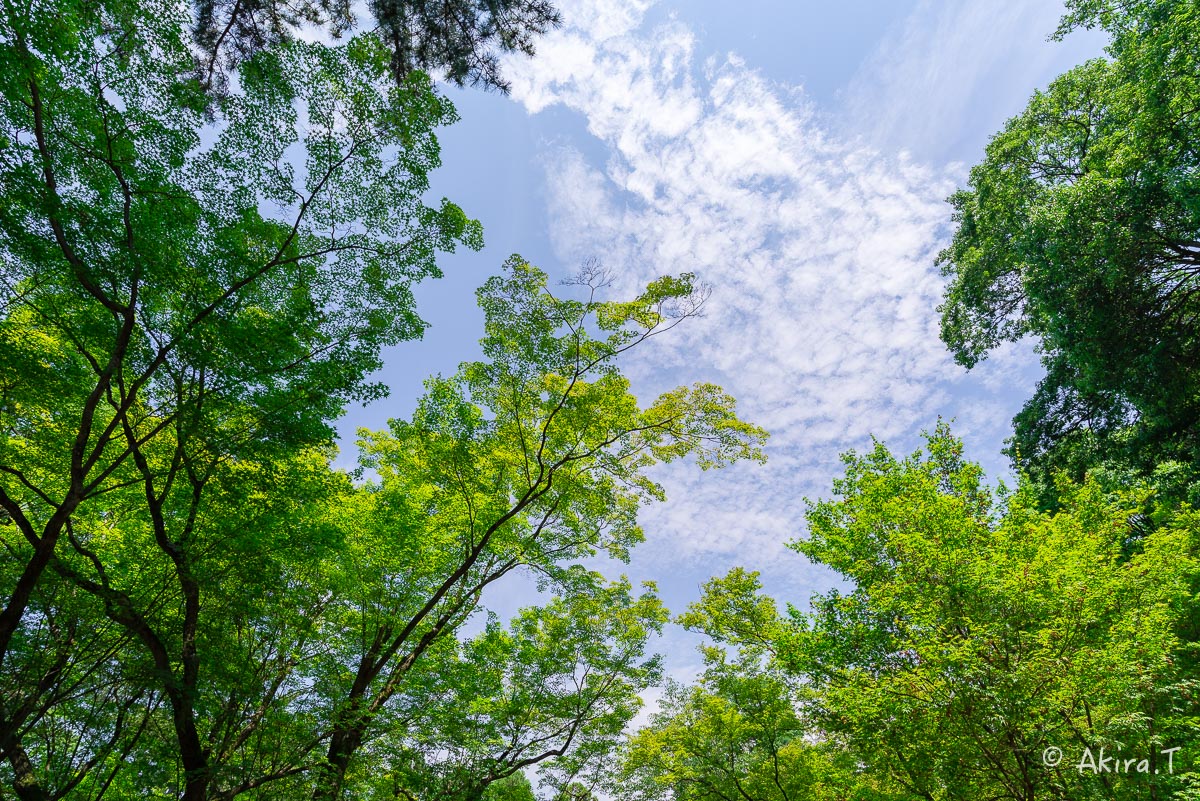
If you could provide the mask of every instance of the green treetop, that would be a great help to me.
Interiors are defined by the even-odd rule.
[[[971,367],[1001,342],[1032,335],[1042,352],[1048,374],[1017,419],[1013,452],[1024,466],[1067,468],[1078,479],[1095,461],[1116,457],[1148,472],[1158,459],[1195,457],[1200,420],[1200,339],[1196,337],[1200,272],[1200,186],[1197,182],[1200,134],[1195,112],[1200,99],[1200,13],[1193,3],[1110,2],[1072,1],[1059,35],[1079,27],[1101,27],[1110,34],[1109,58],[1090,61],[1057,78],[991,140],[985,160],[971,170],[970,187],[952,196],[956,233],[939,260],[950,281],[942,311],[942,336],[961,364]]]

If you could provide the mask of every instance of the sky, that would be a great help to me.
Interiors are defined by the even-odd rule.
[[[1087,31],[1049,42],[1063,9],[1048,0],[564,0],[564,26],[541,40],[534,59],[510,58],[511,95],[446,88],[462,119],[441,134],[444,166],[433,176],[432,198],[448,197],[484,224],[485,249],[443,258],[444,277],[417,288],[419,310],[430,325],[424,339],[388,350],[380,379],[393,389],[389,399],[349,411],[340,424],[344,463],[353,463],[354,430],[410,414],[424,378],[476,357],[483,324],[473,293],[514,252],[559,278],[574,273],[585,258],[598,257],[616,278],[616,292],[630,293],[662,273],[696,272],[714,288],[704,316],[654,341],[627,365],[636,393],[645,400],[680,383],[715,381],[738,399],[740,416],[769,430],[768,463],[701,472],[690,463],[657,470],[669,498],[641,515],[647,538],[628,565],[604,566],[635,581],[655,580],[666,605],[677,613],[698,597],[700,583],[737,565],[759,571],[771,596],[803,608],[811,595],[836,585],[836,578],[785,546],[803,535],[805,498],[828,497],[844,451],[870,448],[873,435],[901,454],[918,448],[922,433],[944,417],[993,479],[1007,474],[1001,451],[1013,416],[1039,379],[1037,356],[1027,343],[1003,348],[970,373],[955,365],[938,338],[938,310],[943,284],[934,260],[952,232],[946,197],[964,181],[992,134],[1056,75],[1102,52],[1103,40]],[[657,645],[672,676],[685,680],[700,667],[694,638],[672,627]],[[503,615],[532,600],[532,589],[518,581],[487,600]]]

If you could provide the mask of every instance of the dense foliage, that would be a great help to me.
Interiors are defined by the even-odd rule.
[[[546,0],[375,0],[366,8],[378,25],[349,37],[357,10],[344,1],[38,0],[0,15],[0,799],[405,799],[409,801],[888,801],[1200,798],[1200,473],[1197,267],[1200,263],[1200,5],[1182,0],[1073,0],[1059,33],[1098,25],[1111,35],[1109,53],[1058,78],[996,136],[952,203],[957,230],[939,261],[948,278],[942,336],[960,363],[971,367],[1002,341],[1034,336],[1048,373],[1014,425],[1015,490],[990,485],[942,423],[906,458],[882,445],[847,455],[829,498],[811,502],[793,549],[839,576],[838,587],[781,611],[749,569],[714,578],[675,623],[706,639],[694,682],[667,680],[650,640],[672,621],[653,587],[596,572],[596,555],[623,561],[642,538],[638,510],[665,497],[653,468],[682,459],[702,469],[762,458],[766,432],[738,418],[732,397],[705,382],[638,399],[622,371],[629,353],[699,313],[709,290],[690,273],[656,279],[634,297],[617,298],[594,262],[554,292],[545,273],[515,255],[476,294],[485,319],[481,358],[428,381],[412,415],[360,436],[356,471],[335,470],[332,424],[348,403],[386,394],[371,378],[384,347],[422,334],[412,286],[438,274],[438,254],[483,244],[481,227],[450,201],[428,205],[429,176],[440,160],[435,132],[456,114],[429,76],[502,88],[501,53],[528,52],[559,15]],[[494,591],[517,583],[531,602],[505,622],[487,607]],[[632,732],[644,695],[658,691],[659,706]]]
[[[880,446],[868,455],[848,455],[846,477],[835,483],[836,500],[817,503],[809,511],[810,536],[794,547],[849,579],[853,590],[820,595],[785,637],[785,662],[809,678],[818,695],[810,710],[822,730],[847,742],[873,772],[883,774],[918,797],[975,798],[1134,798],[1186,787],[1190,758],[1166,770],[1162,749],[1179,746],[1186,755],[1194,746],[1195,631],[1190,626],[1195,590],[1200,583],[1197,519],[1189,510],[1169,515],[1151,535],[1129,544],[1129,520],[1141,500],[1106,493],[1094,482],[1062,488],[1062,510],[1052,514],[1039,511],[1029,490],[998,499],[980,483],[979,469],[961,459],[961,445],[943,431],[929,438],[928,451],[900,461]],[[1088,772],[1075,769],[1086,747],[1147,759],[1146,774],[1119,775],[1108,788]],[[1051,746],[1075,757],[1068,763],[1049,770],[1043,755]]]
[[[1017,419],[1013,452],[1024,467],[1042,470],[1068,469],[1077,480],[1097,461],[1116,458],[1147,474],[1164,458],[1193,462],[1200,454],[1200,341],[1197,337],[1197,282],[1200,278],[1200,193],[1196,188],[1200,157],[1200,9],[1191,2],[1081,2],[1073,3],[1060,33],[1082,26],[1101,26],[1111,34],[1110,58],[1090,61],[1058,77],[990,142],[985,160],[971,170],[970,187],[951,197],[957,226],[952,244],[941,254],[942,267],[951,280],[942,312],[942,336],[960,363],[972,367],[1000,342],[1033,335],[1043,354],[1047,375]]]
[[[1135,537],[1128,524],[1153,491],[1108,492],[1096,481],[1060,488],[1062,509],[1042,512],[1031,489],[997,494],[981,483],[980,468],[962,459],[962,446],[943,426],[928,437],[926,449],[900,460],[880,444],[868,454],[849,453],[833,499],[810,504],[807,535],[792,547],[841,575],[846,587],[812,597],[808,610],[780,615],[754,575],[739,569],[706,585],[704,599],[680,619],[740,655],[731,661],[721,646],[705,647],[708,669],[693,687],[670,686],[662,711],[630,741],[624,756],[625,770],[638,779],[621,797],[773,801],[777,799],[1100,799],[1191,798],[1196,785],[1198,655],[1197,591],[1200,586],[1200,522],[1189,508],[1160,508],[1159,525],[1146,537]]]
[[[358,17],[366,9],[376,23],[373,31],[388,51],[393,78],[402,83],[411,72],[418,70],[443,77],[459,86],[472,85],[508,92],[510,86],[501,69],[501,57],[512,52],[532,56],[537,37],[561,24],[561,16],[550,0],[371,0],[363,10],[347,0],[193,0],[192,36],[196,49],[193,74],[204,89],[220,94],[228,89],[227,73],[259,51],[293,41],[303,31],[309,34],[318,28],[334,39],[366,21]]]
[[[695,314],[707,291],[689,275],[655,281],[636,299],[609,300],[603,274],[587,270],[562,299],[548,292],[546,275],[515,257],[478,294],[486,319],[484,359],[430,381],[413,417],[362,435],[360,480],[332,468],[331,424],[347,402],[379,398],[383,388],[369,382],[384,346],[421,334],[412,283],[437,274],[437,253],[481,243],[480,227],[449,201],[430,208],[422,199],[439,158],[434,129],[455,119],[453,109],[420,71],[397,71],[387,34],[365,33],[337,46],[279,39],[245,54],[224,92],[213,96],[194,78],[189,16],[170,3],[46,3],[25,10],[6,5],[2,22],[0,386],[0,755],[0,782],[20,798],[480,798],[490,784],[538,766],[542,784],[578,796],[576,779],[607,757],[660,668],[645,644],[666,618],[653,590],[606,579],[580,564],[600,549],[619,559],[641,538],[636,509],[663,493],[644,473],[652,464],[689,457],[704,468],[759,455],[763,432],[735,418],[732,399],[712,385],[685,386],[644,405],[631,394],[619,363],[630,349]],[[484,590],[521,572],[538,580],[545,599],[505,624],[483,612]]]

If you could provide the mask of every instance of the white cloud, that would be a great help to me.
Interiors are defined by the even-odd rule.
[[[587,30],[590,40],[601,41],[631,32],[640,26],[646,11],[655,4],[656,0],[576,0],[563,4],[565,28]]]
[[[743,466],[699,478],[691,467],[663,471],[672,500],[645,518],[652,538],[643,555],[657,562],[729,562],[791,575],[797,585],[811,587],[829,582],[781,544],[802,531],[803,495],[822,496],[839,470],[839,452],[869,446],[871,434],[906,448],[941,415],[961,415],[975,442],[994,453],[1032,376],[1022,353],[1005,350],[981,373],[967,377],[952,363],[938,337],[936,308],[943,288],[933,260],[949,229],[945,197],[955,187],[956,173],[878,151],[833,133],[797,89],[773,84],[737,57],[696,65],[693,33],[676,20],[644,32],[636,26],[648,3],[604,4],[603,35],[594,35],[587,8],[576,10],[574,25],[547,38],[533,61],[514,63],[514,97],[532,113],[558,103],[581,114],[609,154],[601,167],[568,146],[547,152],[547,175],[555,245],[565,264],[596,254],[621,273],[626,290],[663,272],[699,271],[715,288],[706,316],[656,344],[638,365],[639,388],[658,390],[682,381],[716,380],[738,397],[745,416],[772,431],[768,467]],[[1015,395],[988,387],[989,372]]]
[[[1065,11],[1061,3],[1038,0],[990,0],[983,2],[940,2],[921,0],[910,14],[890,32],[861,67],[842,97],[843,131],[873,144],[905,148],[926,156],[961,150],[965,142],[973,142],[981,132],[989,133],[1022,108],[1031,94],[1051,77],[1102,51],[1103,36],[1098,32],[1074,34],[1061,44],[1047,44],[1047,37],[1054,32]]]

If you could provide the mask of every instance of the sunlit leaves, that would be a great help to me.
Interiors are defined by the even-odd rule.
[[[870,453],[847,455],[845,477],[835,482],[835,497],[810,506],[809,535],[794,547],[852,582],[848,589],[813,596],[810,613],[793,613],[793,628],[779,637],[779,652],[789,668],[812,684],[815,719],[824,731],[843,740],[873,773],[924,797],[1110,797],[1100,781],[1073,771],[1051,771],[1039,760],[1049,745],[1077,754],[1087,746],[1155,755],[1166,738],[1191,742],[1186,709],[1193,679],[1187,661],[1191,591],[1198,574],[1196,523],[1191,511],[1165,516],[1162,527],[1131,545],[1130,518],[1143,500],[1140,491],[1108,493],[1097,483],[1059,486],[1064,508],[1054,515],[1039,511],[1030,488],[997,498],[982,484],[979,469],[961,457],[961,444],[943,427],[929,436],[926,450],[901,460],[879,445]],[[1179,776],[1157,778],[1160,787],[1179,787]]]

